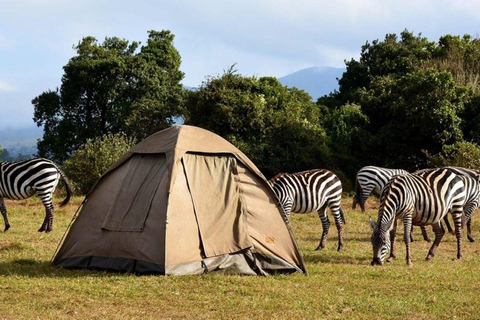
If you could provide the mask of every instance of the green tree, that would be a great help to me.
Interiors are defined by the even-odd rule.
[[[258,78],[239,75],[232,67],[221,76],[209,78],[198,90],[189,92],[186,101],[186,110],[185,123],[202,127],[212,131],[224,137],[249,156],[267,176],[283,171],[291,172],[319,167],[325,167],[331,158],[326,142],[325,130],[320,126],[320,108],[311,101],[311,97],[303,91],[282,86],[275,78],[265,77]]]
[[[115,135],[104,135],[95,140],[87,139],[86,143],[73,153],[73,154],[64,164],[63,169],[65,173],[70,179],[74,186],[76,194],[84,195],[92,188],[95,183],[105,172],[109,167],[134,145],[133,139],[121,134]]]
[[[429,166],[434,167],[454,166],[458,166],[467,168],[480,169],[480,146],[476,144],[467,142],[458,142],[451,145],[444,145],[442,149],[438,154],[432,155],[426,151],[425,152]]]
[[[132,42],[114,37],[105,39],[101,45],[94,37],[86,37],[74,48],[77,54],[65,65],[60,89],[47,91],[32,100],[35,109],[34,120],[38,126],[44,126],[44,136],[38,143],[39,154],[62,162],[89,139],[93,139],[108,133],[133,133],[138,138],[142,138],[154,132],[167,127],[173,123],[173,117],[179,114],[183,90],[180,83],[184,75],[179,69],[181,60],[179,54],[173,45],[174,36],[168,31],[150,31],[147,44],[140,47],[140,42]]]

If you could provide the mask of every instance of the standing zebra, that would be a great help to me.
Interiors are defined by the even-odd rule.
[[[369,196],[373,193],[380,197],[382,190],[388,182],[394,175],[401,174],[407,174],[408,172],[402,169],[392,169],[373,166],[365,166],[359,170],[356,176],[356,193],[353,198],[352,209],[356,209],[357,202],[359,204],[362,212],[365,212],[365,203]],[[425,228],[421,227],[422,236],[426,242],[431,242]],[[411,232],[411,241],[413,241],[413,229]],[[450,231],[450,226],[448,225],[449,229]]]
[[[471,233],[471,217],[474,211],[479,208],[480,202],[480,170],[469,169],[460,167],[446,167],[455,173],[455,174],[464,176],[467,199],[465,203],[464,212],[466,221],[467,231],[467,237],[470,242],[474,242],[475,241]]]
[[[317,211],[322,223],[323,233],[319,244],[316,250],[320,250],[324,248],[330,224],[327,214],[327,207],[329,207],[334,217],[336,226],[338,231],[338,251],[342,250],[343,246],[343,227],[345,220],[340,204],[342,191],[342,185],[340,180],[333,172],[322,169],[316,169],[312,170],[290,174],[282,173],[277,175],[269,181],[283,208],[288,219],[291,212],[296,213],[309,213]]]
[[[0,162],[0,210],[4,219],[5,227],[4,231],[7,231],[10,227],[7,216],[7,212],[4,199],[20,200],[28,198],[36,193],[40,198],[46,209],[46,216],[38,232],[50,232],[52,229],[54,208],[52,201],[52,195],[61,177],[65,185],[67,194],[66,198],[59,206],[64,206],[69,202],[71,194],[71,188],[65,176],[60,170],[52,161],[41,158],[34,159],[16,162]]]
[[[426,259],[429,260],[434,257],[437,248],[445,232],[441,224],[441,219],[450,211],[454,220],[455,232],[457,239],[457,258],[461,259],[461,230],[463,210],[466,194],[464,180],[450,170],[443,168],[425,171],[419,174],[404,174],[394,176],[385,187],[381,197],[377,221],[372,235],[373,255],[372,265],[382,265],[391,245],[390,256],[388,260],[395,257],[394,245],[396,233],[397,218],[402,218],[404,223],[404,241],[406,245],[406,257],[407,265],[411,264],[410,245],[409,233],[412,223],[416,225],[432,225],[435,233],[435,239],[430,249]]]

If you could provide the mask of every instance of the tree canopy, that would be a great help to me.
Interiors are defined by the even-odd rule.
[[[147,44],[142,46],[140,42],[130,42],[116,37],[106,38],[102,44],[92,37],[84,37],[75,48],[77,54],[65,65],[60,89],[46,91],[33,99],[34,111],[34,120],[38,126],[44,126],[44,136],[38,143],[39,154],[60,161],[64,160],[88,140],[107,134],[125,133],[141,138],[172,125],[174,116],[179,115],[183,92],[181,81],[185,75],[179,69],[181,61],[180,55],[173,45],[174,35],[167,31],[149,31]]]

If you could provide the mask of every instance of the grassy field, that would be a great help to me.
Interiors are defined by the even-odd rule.
[[[455,261],[456,247],[454,235],[446,235],[433,260],[427,263],[424,259],[430,246],[421,239],[419,229],[415,235],[416,240],[412,245],[413,267],[405,266],[405,249],[402,242],[398,243],[398,258],[394,263],[378,267],[370,267],[372,252],[370,241],[371,232],[368,223],[368,215],[350,209],[351,199],[344,199],[343,204],[347,221],[345,248],[340,254],[336,250],[336,231],[333,224],[326,249],[314,252],[319,240],[321,225],[317,215],[293,215],[291,223],[308,268],[309,276],[298,275],[263,277],[216,275],[170,277],[121,275],[101,272],[60,270],[48,266],[57,245],[82,199],[75,197],[68,206],[57,210],[53,230],[50,234],[36,232],[43,220],[44,211],[38,199],[15,202],[7,201],[12,228],[6,233],[0,233],[0,319],[47,319],[56,318],[109,319],[154,318],[170,319],[189,318],[207,319],[218,318],[232,319],[255,318],[278,319],[456,319],[478,319],[480,315],[479,305],[480,238],[478,219],[474,220],[474,235],[479,241],[471,244],[464,240],[464,260]],[[375,203],[370,200],[370,214],[376,218]]]

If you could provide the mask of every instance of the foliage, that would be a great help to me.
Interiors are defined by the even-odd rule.
[[[184,75],[179,69],[181,58],[173,44],[174,35],[167,31],[150,31],[147,44],[139,48],[140,42],[132,42],[114,37],[107,38],[101,44],[93,37],[86,37],[75,47],[76,53],[65,66],[60,89],[46,91],[32,100],[35,109],[34,120],[38,126],[44,126],[44,136],[38,143],[39,155],[48,157],[58,161],[63,161],[88,140],[105,134],[130,133],[139,139],[171,125],[174,116],[179,114],[183,90],[180,83]]]
[[[95,183],[116,160],[117,160],[134,145],[134,140],[121,134],[116,135],[105,135],[95,140],[87,139],[86,143],[76,151],[73,154],[64,164],[63,169],[65,173],[73,183],[77,194],[86,194],[92,188]]]
[[[340,110],[342,106],[351,103],[357,105],[367,121],[358,126],[361,133],[355,135],[357,140],[351,147],[342,148],[342,156],[349,160],[341,166],[356,169],[368,164],[413,170],[427,166],[426,154],[438,154],[444,145],[453,145],[463,141],[464,137],[479,143],[480,133],[478,113],[479,99],[476,93],[479,80],[480,42],[468,36],[461,37],[448,35],[441,37],[437,43],[405,30],[398,37],[394,34],[387,34],[383,41],[375,40],[362,46],[360,59],[346,62],[347,70],[339,81],[339,90],[319,99],[317,103],[326,105],[329,109]],[[337,136],[330,130],[328,134],[331,141],[337,141]],[[361,150],[355,149],[358,145],[362,146]],[[335,117],[339,111],[334,111]]]
[[[291,172],[326,166],[329,161],[330,156],[326,141],[325,129],[320,125],[321,109],[312,102],[310,96],[303,91],[293,88],[284,87],[274,78],[264,77],[260,78],[240,76],[232,67],[221,76],[209,78],[197,91],[192,91],[187,94],[185,123],[202,127],[218,134],[230,141],[250,157],[268,177],[282,171]]]
[[[432,155],[425,151],[427,158],[429,166],[433,167],[456,166],[476,169],[480,169],[480,146],[476,144],[467,142],[459,142],[452,145],[444,145],[442,149],[438,154]]]

